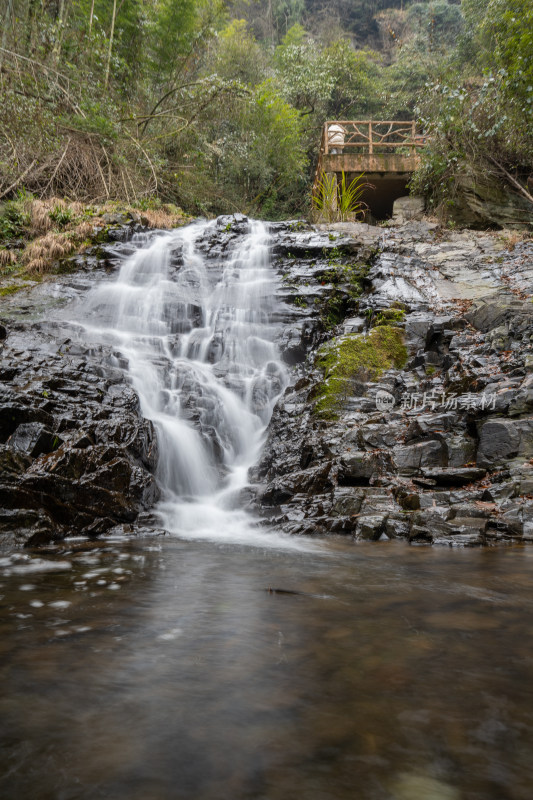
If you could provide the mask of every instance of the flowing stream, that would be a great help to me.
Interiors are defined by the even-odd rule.
[[[270,267],[268,231],[261,222],[251,222],[248,234],[238,236],[229,253],[211,263],[198,245],[206,241],[216,222],[203,222],[162,235],[147,244],[143,242],[125,262],[116,281],[97,288],[88,299],[88,334],[115,346],[127,360],[129,373],[141,401],[142,414],[155,423],[158,433],[159,455],[158,478],[164,494],[157,511],[164,529],[186,537],[223,539],[296,548],[297,544],[287,538],[252,530],[252,520],[239,508],[249,469],[257,459],[275,401],[286,386],[287,376],[274,343],[277,327],[274,320],[276,276]]]

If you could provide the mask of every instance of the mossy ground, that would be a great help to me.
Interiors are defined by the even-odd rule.
[[[395,367],[401,370],[407,359],[407,350],[404,344],[402,332],[399,328],[389,325],[382,325],[372,329],[367,336],[352,334],[336,339],[319,349],[316,366],[324,372],[324,380],[315,396],[315,413],[326,419],[337,419],[342,406],[350,394],[352,383],[356,378],[368,381],[375,381],[385,370]]]

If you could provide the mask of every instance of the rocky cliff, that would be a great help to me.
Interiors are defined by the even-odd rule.
[[[253,476],[258,483],[258,504],[269,521],[295,534],[336,533],[367,539],[406,537],[409,541],[473,545],[505,539],[533,540],[533,309],[530,296],[533,274],[533,243],[520,241],[513,245],[498,234],[441,231],[431,223],[419,222],[388,229],[345,223],[314,231],[279,230],[275,250],[290,318],[282,344],[287,362],[293,364],[294,380],[275,410],[263,456]]]

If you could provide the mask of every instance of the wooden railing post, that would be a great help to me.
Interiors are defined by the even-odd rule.
[[[329,143],[328,138],[329,140],[328,131],[328,123],[327,121],[324,125],[324,130],[323,132],[325,145],[324,146],[324,153],[327,155],[329,151]]]
[[[373,140],[372,122],[369,122],[368,134],[369,136],[369,154],[373,154]]]
[[[416,152],[416,145],[415,147],[416,141],[416,124],[415,120],[412,120],[412,141],[413,145],[411,149],[412,149],[412,153],[415,154]]]

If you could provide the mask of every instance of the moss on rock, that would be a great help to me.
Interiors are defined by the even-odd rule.
[[[400,325],[404,322],[405,312],[403,309],[392,307],[387,309],[383,309],[377,313],[376,317],[372,321],[373,326],[377,327],[380,326],[394,325],[396,326]]]
[[[324,379],[315,394],[316,401],[314,411],[323,418],[333,420],[338,418],[338,413],[350,394],[353,382],[357,378],[368,381],[376,381],[384,371],[393,367],[400,369],[405,365],[408,355],[400,329],[389,325],[381,325],[370,331],[369,335],[352,334],[336,338],[319,349],[315,365],[324,372]]]

